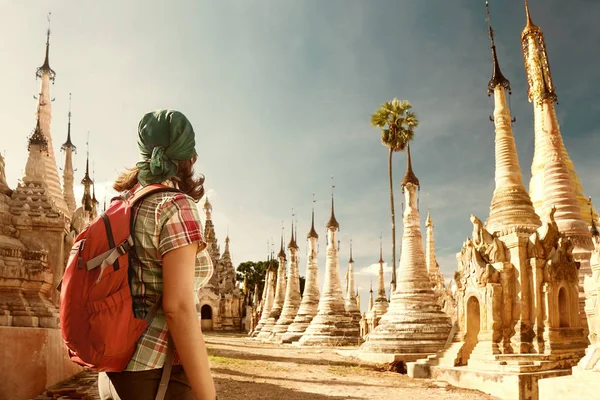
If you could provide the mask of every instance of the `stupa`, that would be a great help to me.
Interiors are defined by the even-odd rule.
[[[288,247],[290,254],[290,265],[287,282],[284,302],[280,316],[272,330],[271,340],[278,342],[282,342],[282,337],[287,331],[289,327],[294,321],[299,309],[301,301],[301,297],[299,281],[298,258],[298,247],[295,236],[294,227],[292,223],[291,238]]]
[[[320,294],[318,284],[318,260],[317,245],[318,235],[314,226],[314,207],[313,205],[312,215],[311,228],[307,236],[308,242],[306,274],[306,278],[304,290],[300,305],[293,322],[290,325],[286,333],[282,335],[282,343],[289,343],[298,341],[303,334],[318,311]]]
[[[270,338],[272,330],[280,316],[282,311],[285,298],[286,288],[286,264],[287,260],[283,242],[283,233],[281,239],[281,246],[278,255],[279,266],[278,267],[276,277],[277,275],[273,302],[267,317],[257,337],[264,340]]]
[[[495,48],[493,30],[489,24],[494,71],[488,90],[493,91],[495,100],[494,119],[496,130],[496,187],[490,209],[490,217],[485,226],[494,226],[494,233],[489,232],[478,218],[472,214],[473,232],[457,255],[459,269],[455,272],[458,329],[450,344],[439,355],[408,364],[408,375],[415,377],[431,377],[445,380],[457,386],[478,389],[502,398],[520,399],[538,399],[538,379],[569,374],[571,368],[581,357],[586,344],[578,313],[578,266],[573,257],[573,243],[560,232],[554,217],[557,208],[550,208],[544,219],[544,223],[540,228],[532,205],[524,194],[512,131],[510,111],[507,105],[506,93],[510,88],[509,82],[501,73]],[[495,201],[499,192],[512,197],[512,201]]]
[[[271,256],[269,260],[269,266],[267,269],[265,279],[265,283],[261,305],[260,317],[256,326],[252,333],[252,337],[257,337],[268,319],[274,301],[275,293],[275,288],[277,276],[277,270]]]
[[[327,224],[327,250],[325,279],[319,302],[317,313],[299,341],[299,345],[310,346],[337,346],[356,345],[360,343],[359,323],[354,321],[352,316],[346,312],[344,298],[340,281],[337,236],[339,226],[334,213],[334,200],[332,196],[331,216]]]
[[[381,319],[378,325],[368,336],[358,357],[383,362],[402,362],[411,361],[435,353],[444,347],[451,328],[449,318],[441,309],[427,271],[417,203],[417,190],[420,186],[419,181],[412,169],[410,147],[407,145],[407,170],[402,182],[406,205],[403,222],[404,228],[402,243],[402,251],[396,291],[392,293],[388,310]]]
[[[350,314],[353,318],[353,322],[359,325],[362,317],[357,299],[355,287],[354,270],[354,261],[352,255],[352,242],[350,242],[350,255],[348,263],[347,274],[346,290],[345,297],[345,306],[346,312]]]
[[[554,104],[557,100],[556,89],[552,79],[544,35],[541,29],[532,22],[527,1],[525,1],[526,17],[527,23],[521,35],[524,63],[527,76],[529,101],[533,103],[535,140],[534,155],[531,168],[532,175],[530,183],[529,192],[537,213],[542,216],[555,202],[557,208],[555,218],[560,230],[573,240],[574,248],[573,254],[576,261],[580,262],[580,275],[579,310],[584,322],[584,328],[588,329],[585,320],[585,296],[583,286],[584,276],[591,276],[590,258],[593,247],[590,234],[587,228],[590,224],[588,199],[583,192],[583,188],[564,144],[558,123]],[[565,193],[561,191],[555,191],[555,185],[560,185],[564,191],[573,192],[576,202],[568,207],[559,200]],[[556,157],[548,157],[549,152],[553,152],[555,146],[565,170],[557,171]],[[592,220],[597,221],[598,216],[592,207]],[[546,174],[552,174],[552,177],[546,178]]]

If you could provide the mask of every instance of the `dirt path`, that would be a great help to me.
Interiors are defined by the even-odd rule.
[[[240,335],[223,335],[214,334],[206,336],[212,369],[220,399],[283,399],[287,400],[324,399],[400,399],[404,400],[447,399],[478,400],[495,398],[476,391],[455,388],[445,383],[428,380],[415,380],[394,372],[386,372],[375,366],[366,364],[358,360],[338,355],[333,348],[302,348],[294,346],[282,346],[262,343]]]
[[[220,400],[248,400],[261,399],[294,400],[345,399],[410,400],[449,399],[473,400],[496,399],[480,392],[452,387],[444,382],[428,380],[415,380],[394,372],[388,372],[377,366],[365,364],[359,360],[338,355],[335,348],[305,348],[262,343],[242,335],[213,333],[205,335],[208,348],[211,367]],[[79,375],[50,389],[35,400],[57,399],[78,399],[97,400],[96,374],[88,372]]]

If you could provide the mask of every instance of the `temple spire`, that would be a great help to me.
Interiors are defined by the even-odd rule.
[[[488,24],[489,37],[491,41],[491,46],[493,61],[493,74],[491,79],[488,84],[488,96],[491,96],[496,86],[503,86],[511,95],[511,90],[510,83],[507,78],[505,78],[501,71],[498,60],[494,38],[494,32],[492,28],[488,2],[486,2],[486,10],[487,16],[486,20]]]
[[[86,168],[84,177],[81,182],[84,187],[84,192],[82,200],[82,205],[85,211],[91,212],[93,209],[93,199],[91,193],[91,186],[93,182],[89,174],[89,131],[88,134],[88,140],[86,144],[87,145],[86,160]]]
[[[65,143],[61,145],[61,150],[65,151],[70,148],[73,152],[76,152],[76,146],[72,143],[71,136],[71,93],[69,93],[69,103],[68,122],[67,139]]]
[[[352,240],[350,240],[350,252],[349,263],[354,263],[352,252]]]
[[[63,191],[64,199],[71,214],[76,210],[76,203],[74,195],[74,171],[72,157],[73,152],[76,152],[76,147],[71,140],[71,93],[69,93],[69,103],[68,122],[67,139],[65,143],[61,146],[61,150],[65,152],[65,158],[63,172]]]
[[[289,250],[290,249],[294,248],[295,249],[299,249],[299,248],[296,242],[294,226],[294,218],[295,214],[292,208],[292,215],[291,232],[291,236],[290,241],[288,245]]]
[[[51,13],[48,13],[48,22],[47,37],[45,53],[45,59],[43,65],[37,69],[36,73],[36,77],[41,78],[44,72],[48,73],[50,80],[54,82],[56,74],[54,70],[52,70],[49,64],[49,50],[50,42],[49,40],[51,31],[50,30],[50,19]]]
[[[331,211],[331,215],[326,227],[332,229],[339,229],[339,224],[336,219],[335,217],[334,208],[334,192],[335,186],[333,183],[333,175],[332,178],[332,194]]]
[[[402,187],[406,186],[409,183],[411,183],[418,187],[420,187],[419,181],[413,171],[412,166],[410,149],[410,145],[408,142],[407,147],[407,170],[401,184]]]
[[[314,211],[315,205],[314,207],[315,201],[315,196],[313,192],[313,202],[312,213],[311,228],[307,236],[308,239],[313,238],[318,239],[318,235],[315,229],[314,224],[314,215],[315,215]]]
[[[495,187],[492,197],[489,216],[485,223],[486,229],[493,233],[509,228],[524,228],[531,232],[541,225],[539,217],[535,212],[531,199],[522,182],[522,173],[520,167],[511,124],[512,120],[505,93],[510,90],[510,85],[507,79],[500,73],[494,41],[494,34],[491,24],[489,6],[486,2],[486,12],[494,66],[494,74],[488,85],[488,95],[494,94],[495,155]],[[427,263],[428,269],[435,268],[432,261]],[[428,250],[428,257],[431,257]]]
[[[286,260],[286,255],[284,247],[284,232],[283,221],[282,223],[282,227],[280,245],[280,251],[277,256],[280,258],[283,258],[281,259]]]

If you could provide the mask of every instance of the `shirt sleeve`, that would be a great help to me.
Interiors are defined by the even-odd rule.
[[[159,216],[159,239],[158,250],[161,257],[170,251],[194,243],[199,243],[198,252],[203,250],[207,247],[202,234],[202,227],[197,207],[194,201],[188,196],[184,194],[178,194],[165,201],[162,206]]]

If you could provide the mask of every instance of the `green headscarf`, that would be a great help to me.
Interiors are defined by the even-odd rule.
[[[138,126],[138,147],[141,159],[136,165],[139,169],[138,180],[142,186],[162,182],[176,175],[179,160],[191,160],[195,154],[195,134],[190,122],[182,113],[172,110],[162,109],[145,114]]]

